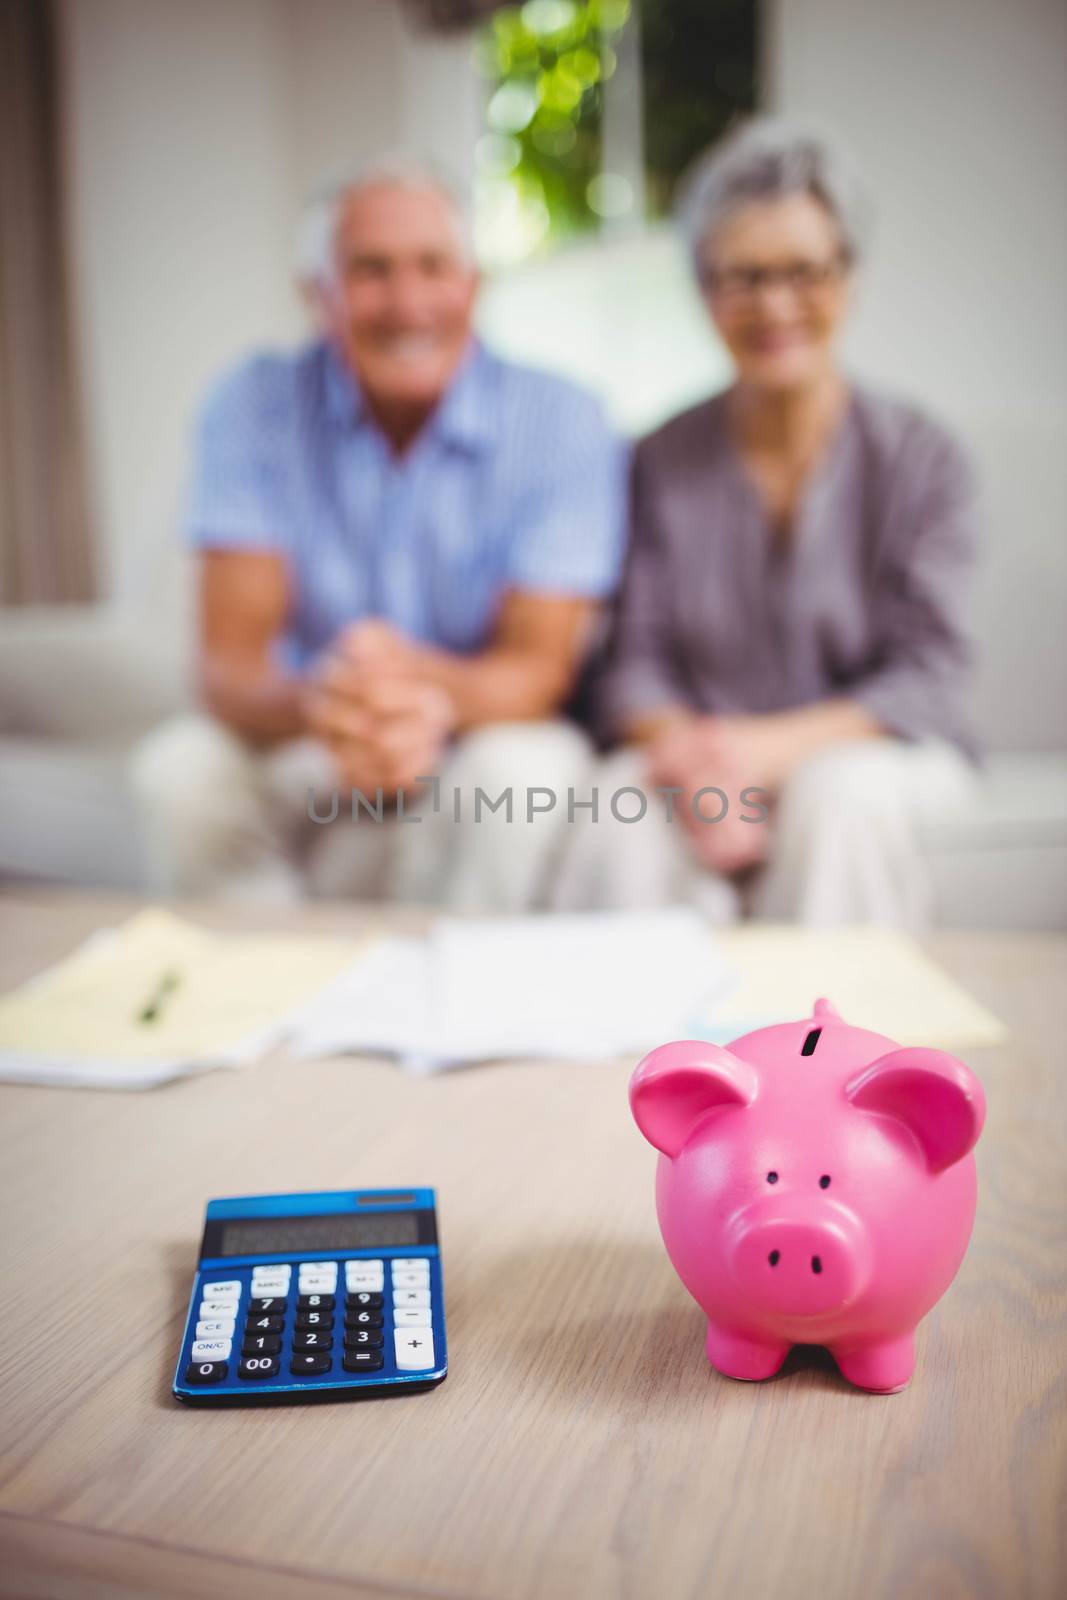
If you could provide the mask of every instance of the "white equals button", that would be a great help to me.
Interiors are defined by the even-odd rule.
[[[417,1371],[432,1368],[434,1364],[433,1334],[431,1328],[413,1327],[396,1327],[394,1331],[394,1341],[396,1366],[399,1371]]]

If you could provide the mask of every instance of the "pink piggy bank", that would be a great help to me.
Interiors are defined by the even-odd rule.
[[[967,1066],[939,1050],[898,1048],[886,1037],[845,1024],[826,1000],[818,1000],[812,1018],[750,1032],[727,1049],[707,1042],[681,1041],[654,1049],[637,1067],[630,1086],[631,1110],[642,1133],[658,1150],[657,1211],[666,1248],[682,1281],[708,1317],[707,1356],[727,1376],[754,1381],[774,1375],[795,1343],[826,1345],[849,1382],[869,1391],[892,1393],[906,1386],[913,1372],[915,1327],[951,1284],[965,1254],[976,1210],[976,1170],[972,1150],[981,1132],[985,1109],[982,1088]]]

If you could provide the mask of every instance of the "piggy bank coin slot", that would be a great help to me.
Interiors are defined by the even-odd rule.
[[[809,1031],[804,1040],[801,1051],[802,1056],[810,1056],[814,1053],[822,1031],[820,1026]]]

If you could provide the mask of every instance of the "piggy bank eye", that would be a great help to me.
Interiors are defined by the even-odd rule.
[[[777,1171],[771,1171],[767,1173],[766,1178],[767,1183],[774,1184],[778,1182],[778,1175]]]
[[[831,1180],[829,1175],[823,1174],[819,1180],[819,1187],[825,1190],[830,1186]]]

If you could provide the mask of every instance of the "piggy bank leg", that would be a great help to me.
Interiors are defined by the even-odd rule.
[[[915,1344],[914,1331],[898,1338],[847,1349],[831,1347],[831,1351],[843,1376],[855,1386],[872,1392],[893,1393],[906,1387],[912,1375],[915,1362]]]
[[[791,1347],[785,1343],[771,1343],[742,1338],[709,1322],[706,1347],[708,1360],[721,1374],[736,1379],[754,1381],[765,1379],[777,1373]]]

